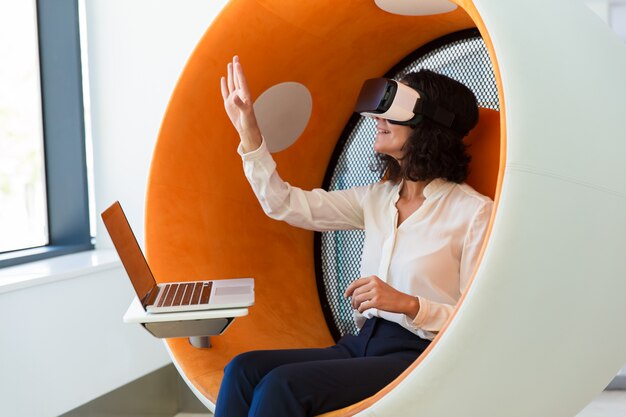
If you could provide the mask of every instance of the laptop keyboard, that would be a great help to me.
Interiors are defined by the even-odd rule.
[[[157,305],[158,307],[181,306],[188,305],[207,304],[209,301],[213,282],[192,282],[190,283],[177,283],[167,284],[161,288],[162,294]]]

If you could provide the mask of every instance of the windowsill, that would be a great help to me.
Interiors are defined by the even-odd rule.
[[[69,279],[88,274],[116,268],[122,266],[117,253],[112,249],[101,249],[99,250],[91,250],[32,262],[0,269],[0,294],[30,287]]]

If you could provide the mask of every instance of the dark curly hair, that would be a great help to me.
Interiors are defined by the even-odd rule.
[[[424,93],[427,99],[456,114],[455,121],[455,130],[439,124],[426,117],[414,127],[407,140],[401,162],[388,155],[377,154],[376,170],[386,179],[395,182],[404,179],[415,181],[426,181],[440,178],[457,183],[463,183],[468,176],[470,157],[466,151],[467,146],[463,142],[463,137],[478,123],[478,109],[476,97],[471,90],[461,83],[448,77],[429,70],[422,69],[404,76],[400,81]]]

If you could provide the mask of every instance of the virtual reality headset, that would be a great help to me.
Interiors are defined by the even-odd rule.
[[[424,117],[428,118],[443,126],[457,130],[455,124],[456,114],[428,100],[423,93],[409,86],[391,79],[383,78],[374,78],[365,81],[357,100],[355,111],[364,116],[377,117],[386,119],[391,123],[410,126],[414,127],[422,121]]]

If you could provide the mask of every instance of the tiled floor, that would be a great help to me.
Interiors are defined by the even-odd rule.
[[[626,391],[604,391],[580,413],[575,417],[626,417]],[[174,417],[211,417],[214,415],[212,414],[179,413]]]

